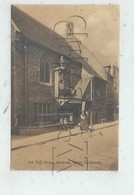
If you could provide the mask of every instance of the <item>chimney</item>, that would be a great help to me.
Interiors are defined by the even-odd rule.
[[[108,66],[104,66],[104,68],[107,68],[109,75],[110,73],[111,65],[106,65]]]

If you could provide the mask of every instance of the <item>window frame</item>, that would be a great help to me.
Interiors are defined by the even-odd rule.
[[[52,84],[52,75],[51,66],[49,62],[48,63],[48,59],[45,60],[45,52],[43,52],[40,57],[40,63],[39,76],[39,80],[40,84],[47,85],[47,86],[51,86]],[[46,65],[48,65],[49,75],[49,82],[46,82],[45,77],[45,73]],[[43,74],[44,79],[41,79],[41,71],[42,73],[41,69],[43,69],[44,75]]]
[[[34,106],[34,117],[36,125],[43,126],[50,124],[51,124],[51,119],[52,107],[50,102],[42,102],[36,103],[35,101]],[[48,111],[48,109],[49,110],[49,114]],[[45,116],[45,121],[44,119]],[[49,105],[49,109],[48,108]]]

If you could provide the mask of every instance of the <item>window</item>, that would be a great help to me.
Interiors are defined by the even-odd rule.
[[[41,82],[50,83],[50,77],[49,64],[47,63],[45,64],[41,64],[40,67],[40,80]]]
[[[50,116],[51,114],[51,108],[50,103],[35,103],[34,105],[34,109],[35,121],[37,125],[44,125],[50,123],[51,119],[50,121],[51,118]]]
[[[48,63],[44,55],[41,56],[40,67],[40,80],[41,82],[50,83],[50,68]]]
[[[94,95],[95,99],[102,99],[102,95],[103,85],[97,82],[95,84],[94,91]]]

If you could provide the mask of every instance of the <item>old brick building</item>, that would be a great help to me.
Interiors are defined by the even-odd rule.
[[[101,67],[101,74],[94,67],[90,66],[88,62],[77,52],[72,50],[71,54],[69,44],[66,39],[64,39],[45,26],[41,24],[12,5],[12,10],[11,14],[12,18],[12,35],[11,49],[12,53],[12,78],[11,76],[12,82],[12,132],[26,133],[24,130],[33,129],[39,133],[41,128],[45,127],[49,128],[58,126],[60,119],[66,117],[68,121],[70,121],[76,124],[79,122],[80,114],[81,110],[88,110],[91,116],[89,120],[93,123],[98,123],[103,121],[106,117],[107,112],[106,99],[107,98],[106,94],[107,78],[103,75],[110,75],[107,71]]]

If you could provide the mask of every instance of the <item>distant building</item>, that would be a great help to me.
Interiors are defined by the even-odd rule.
[[[12,20],[11,28],[12,32],[11,34],[12,38],[11,49],[12,55],[11,66],[12,75],[11,77],[12,83],[11,87],[12,91],[12,105],[11,109],[12,115],[12,133],[27,134],[33,133],[37,134],[45,131],[45,128],[50,129],[58,127],[61,120],[65,118],[71,123],[75,124],[79,123],[81,111],[89,111],[89,119],[92,124],[103,122],[107,120],[113,120],[113,117],[111,117],[110,106],[113,107],[114,103],[112,99],[108,99],[110,96],[105,95],[111,93],[110,97],[113,97],[113,92],[111,88],[113,87],[113,77],[103,68],[98,66],[92,65],[87,61],[77,52],[72,50],[70,54],[68,52],[70,47],[68,41],[52,31],[12,5],[12,10],[11,14]],[[73,28],[73,24],[71,24],[71,28]],[[111,118],[107,118],[108,114]]]
[[[119,109],[119,71],[118,67],[113,65],[113,86],[114,90],[113,88],[114,92],[114,119],[118,119]]]

